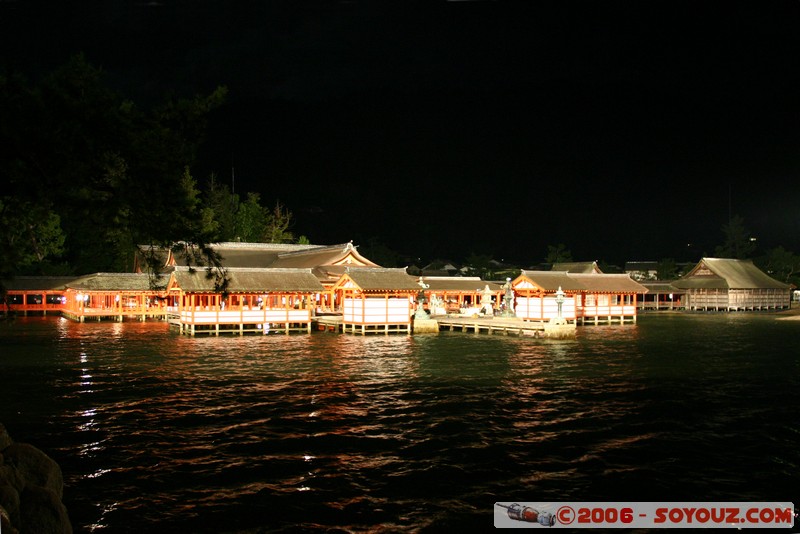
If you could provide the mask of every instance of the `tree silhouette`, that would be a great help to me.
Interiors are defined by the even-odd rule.
[[[562,242],[557,245],[548,245],[548,251],[544,261],[551,264],[567,262],[573,261],[571,252]]]
[[[744,225],[744,220],[739,216],[734,216],[728,223],[722,226],[722,231],[724,235],[725,239],[723,243],[715,248],[715,255],[722,258],[747,259],[751,257],[756,247],[756,242]]]
[[[208,112],[223,102],[226,91],[222,86],[208,95],[186,99],[170,98],[150,109],[141,108],[106,86],[103,71],[89,64],[82,56],[74,56],[64,65],[34,84],[18,75],[0,75],[0,174],[6,183],[0,194],[0,244],[5,248],[1,275],[6,278],[15,274],[45,274],[64,264],[73,273],[131,270],[137,246],[164,247],[178,241],[202,244],[209,238],[207,219],[200,211],[199,192],[189,171],[202,141]]]

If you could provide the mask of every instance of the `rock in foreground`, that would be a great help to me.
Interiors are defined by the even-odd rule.
[[[57,463],[43,452],[32,445],[14,442],[0,422],[0,532],[7,534],[60,534],[71,533],[72,529],[66,509],[61,500],[63,493],[63,474]]]

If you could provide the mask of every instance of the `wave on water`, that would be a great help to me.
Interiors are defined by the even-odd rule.
[[[3,329],[0,371],[7,386],[0,393],[5,425],[48,450],[62,465],[67,485],[65,501],[77,530],[137,531],[160,530],[248,532],[293,530],[397,531],[454,530],[491,524],[495,501],[794,500],[798,464],[800,384],[792,323],[711,316],[643,317],[637,325],[581,327],[576,340],[555,341],[521,337],[447,333],[436,336],[357,336],[332,334],[207,337],[179,336],[160,323],[79,324],[57,319],[35,320],[12,331]]]

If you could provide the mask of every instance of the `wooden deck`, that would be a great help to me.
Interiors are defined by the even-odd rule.
[[[168,318],[170,325],[178,328],[180,332],[191,335],[202,334],[218,335],[229,333],[242,335],[246,333],[258,333],[265,334],[279,332],[288,334],[292,332],[311,332],[311,310],[284,308],[277,309],[229,310],[218,309],[212,310],[199,309],[181,310],[170,308]]]
[[[496,333],[520,335],[539,336],[544,332],[544,323],[524,321],[512,318],[487,317],[481,318],[446,316],[434,316],[433,319],[439,324],[439,331],[447,330],[454,331],[495,334]],[[385,325],[345,325],[341,316],[333,315],[318,316],[313,319],[314,330],[334,332],[367,334],[372,333],[409,333],[406,329],[389,328]]]
[[[341,315],[333,315],[319,315],[312,318],[312,329],[321,331],[342,332],[343,318]]]
[[[411,325],[408,323],[386,324],[359,324],[345,323],[344,319],[342,315],[320,315],[312,318],[312,328],[319,331],[324,331],[367,335],[365,334],[389,334],[394,333],[407,334],[411,334]]]
[[[448,316],[434,316],[433,318],[438,322],[440,331],[444,330],[479,333],[484,332],[489,334],[500,333],[506,335],[512,334],[517,335],[539,336],[543,335],[545,328],[544,322],[538,321],[523,321],[522,319],[511,317],[470,317]]]
[[[167,311],[163,308],[154,307],[146,309],[131,308],[117,309],[89,308],[83,308],[79,310],[63,309],[60,312],[62,316],[78,322],[84,322],[88,320],[99,321],[109,320],[113,321],[120,322],[126,319],[135,319],[141,321],[152,319],[163,321],[167,319]]]

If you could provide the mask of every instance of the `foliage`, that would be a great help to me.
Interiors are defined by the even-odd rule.
[[[264,240],[270,243],[290,243],[294,240],[293,233],[288,230],[292,225],[292,213],[287,209],[277,200],[275,206],[272,211],[266,225],[266,230]]]
[[[500,280],[504,280],[509,278],[512,280],[516,279],[521,273],[523,271],[517,267],[506,267],[498,270],[494,272],[494,278]]]
[[[794,253],[786,250],[781,246],[768,250],[766,255],[759,259],[756,263],[762,270],[774,278],[787,283],[792,283],[796,285],[800,285],[800,255]]]
[[[472,253],[466,260],[467,274],[469,276],[477,276],[483,279],[490,279],[494,278],[494,272],[492,258],[492,256]]]
[[[750,233],[746,228],[744,224],[744,220],[739,216],[734,216],[728,223],[722,226],[722,231],[725,238],[723,244],[716,247],[715,252],[716,257],[724,258],[743,259],[747,259],[751,257],[756,248],[756,244]]]
[[[672,280],[677,278],[678,268],[676,261],[672,258],[664,258],[657,263],[656,270],[657,270],[656,277],[659,280]]]
[[[220,87],[211,94],[187,99],[169,99],[151,110],[141,109],[104,85],[102,71],[88,64],[82,56],[74,56],[67,64],[34,84],[17,75],[0,76],[0,171],[7,184],[0,195],[4,211],[0,229],[4,250],[3,274],[46,274],[47,265],[68,264],[75,273],[132,270],[136,245],[167,246],[177,241],[202,244],[209,238],[208,217],[201,212],[199,192],[189,170],[202,140],[206,114],[224,101],[226,90]]]
[[[387,246],[376,237],[371,237],[360,248],[361,253],[375,263],[384,267],[400,267],[401,255]]]
[[[246,242],[261,242],[267,234],[267,229],[270,219],[270,212],[260,204],[260,195],[257,193],[248,193],[246,201],[239,204],[239,207],[235,215],[236,225],[236,241],[240,240]]]
[[[548,251],[544,261],[551,264],[569,262],[573,261],[571,252],[562,242],[557,245],[548,245]]]
[[[209,179],[202,210],[204,221],[203,225],[213,237],[213,242],[234,241],[274,243],[291,243],[295,238],[289,230],[293,224],[293,215],[277,200],[272,211],[262,205],[260,193],[248,192],[245,200],[241,201],[239,195],[232,193],[227,186],[218,182],[212,173]],[[302,236],[307,245],[309,238]]]
[[[609,263],[604,260],[598,260],[598,266],[601,271],[606,274],[621,274],[623,271],[622,267],[618,265]]]
[[[227,186],[216,181],[216,176],[211,174],[205,194],[204,211],[204,219],[206,228],[213,237],[213,241],[233,241],[236,237],[236,214],[239,208],[239,196],[232,193]]]
[[[12,274],[17,267],[27,267],[42,262],[48,257],[58,255],[63,251],[64,235],[60,225],[60,219],[58,215],[42,206],[25,202],[16,202],[0,199],[0,236],[3,240],[0,245],[4,251],[0,265],[0,272],[4,274]]]

